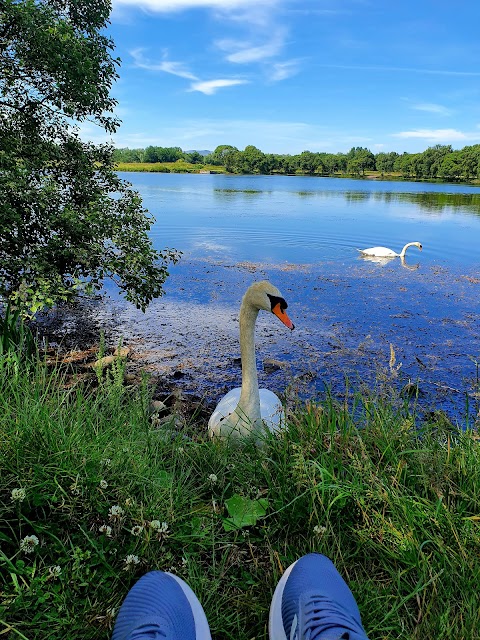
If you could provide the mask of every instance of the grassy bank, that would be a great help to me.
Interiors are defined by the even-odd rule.
[[[281,438],[269,440],[261,450],[249,444],[241,449],[210,442],[205,436],[205,424],[190,424],[180,432],[151,423],[148,385],[126,389],[119,379],[110,379],[94,392],[80,386],[66,386],[59,373],[50,376],[40,364],[24,372],[0,359],[0,636],[11,638],[109,638],[114,615],[135,579],[151,568],[173,570],[189,582],[204,605],[215,639],[247,640],[267,638],[268,607],[276,583],[289,562],[314,549],[332,557],[356,596],[370,638],[455,639],[477,638],[480,621],[478,586],[480,578],[480,443],[476,432],[460,432],[441,417],[420,425],[414,416],[371,397],[357,397],[353,411],[331,399],[299,409]]]
[[[198,173],[203,172],[226,173],[225,167],[210,165],[188,163],[183,161],[178,161],[173,163],[117,163],[116,167],[117,171],[147,172],[170,173]]]

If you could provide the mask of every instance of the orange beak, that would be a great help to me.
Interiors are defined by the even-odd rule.
[[[290,319],[285,311],[281,309],[280,303],[278,303],[273,307],[272,311],[281,321],[288,328],[292,330],[294,329],[294,325]]]

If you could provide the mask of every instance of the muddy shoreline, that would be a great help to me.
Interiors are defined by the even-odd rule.
[[[413,270],[403,269],[398,261],[387,265],[367,264],[362,261],[352,266],[327,263],[316,265],[233,263],[205,259],[184,261],[172,270],[166,285],[166,295],[152,303],[145,315],[123,301],[112,291],[101,300],[80,302],[73,307],[48,314],[40,323],[44,334],[64,350],[83,349],[98,343],[102,329],[111,350],[121,342],[132,350],[126,370],[135,377],[143,370],[155,378],[157,398],[174,392],[186,395],[209,410],[222,395],[241,382],[238,336],[238,309],[243,292],[255,280],[268,279],[280,289],[289,303],[289,313],[297,327],[291,334],[269,314],[260,313],[256,331],[257,361],[260,385],[268,387],[290,402],[324,397],[329,389],[339,400],[356,389],[368,393],[403,392],[403,400],[415,404],[420,412],[445,411],[450,418],[464,425],[467,410],[471,422],[478,413],[477,357],[480,352],[478,329],[480,319],[479,292],[480,281],[474,273],[452,272],[441,266],[421,267]]]

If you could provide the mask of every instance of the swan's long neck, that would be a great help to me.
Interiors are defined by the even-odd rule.
[[[415,245],[415,242],[410,242],[412,243],[407,243],[404,247],[399,255],[401,256],[399,257],[404,257],[406,253],[407,248],[411,246]]]
[[[255,325],[259,310],[244,300],[242,303],[240,311],[240,342],[242,369],[242,381],[241,392],[239,402],[235,411],[242,421],[249,425],[251,429],[261,426],[260,398],[257,373],[255,351]]]

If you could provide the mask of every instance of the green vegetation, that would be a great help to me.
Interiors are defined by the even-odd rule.
[[[158,425],[150,416],[148,382],[137,388],[124,387],[121,369],[104,379],[95,391],[68,379],[57,369],[50,373],[43,363],[18,368],[0,357],[0,630],[10,638],[107,639],[117,610],[133,581],[153,568],[175,571],[190,583],[204,605],[215,639],[265,639],[270,599],[276,583],[288,563],[312,549],[329,555],[347,579],[359,603],[370,639],[474,638],[480,626],[478,587],[480,575],[480,440],[476,431],[456,429],[440,414],[423,423],[403,407],[399,409],[377,397],[351,397],[350,408],[332,399],[298,408],[280,438],[269,438],[261,449],[246,443],[243,449],[207,440],[205,424],[197,417],[179,431],[169,424]]]
[[[0,8],[0,299],[11,300],[27,314],[71,298],[81,291],[91,292],[100,289],[106,276],[114,279],[127,299],[143,309],[153,298],[162,294],[168,264],[178,258],[176,251],[155,251],[147,234],[153,221],[142,205],[140,196],[117,176],[111,146],[86,143],[80,139],[78,125],[88,120],[113,134],[119,123],[112,113],[116,103],[108,94],[117,76],[118,59],[112,57],[113,43],[104,33],[111,7],[109,0],[93,2],[69,2],[4,0]]]
[[[202,162],[209,163],[217,168],[222,167],[229,173],[246,174],[273,174],[334,176],[359,176],[375,178],[387,177],[401,179],[435,179],[453,181],[477,181],[480,177],[480,145],[467,146],[455,152],[450,145],[436,145],[421,153],[416,154],[389,152],[382,152],[375,155],[367,148],[353,147],[347,154],[304,151],[300,154],[294,155],[266,154],[251,144],[241,151],[230,145],[220,145],[210,154],[203,158]],[[147,153],[148,149],[156,149],[156,157],[171,154],[171,148],[151,147],[145,150],[116,149],[114,156],[118,162],[129,163],[133,157],[147,164],[154,161],[146,159],[153,156]],[[187,159],[188,155],[175,146],[177,157]]]
[[[225,169],[222,167],[205,164],[195,164],[185,161],[179,160],[174,162],[155,163],[139,162],[128,163],[126,162],[118,162],[116,165],[116,171],[150,172],[169,173],[198,173],[202,171],[218,173],[225,173]]]

